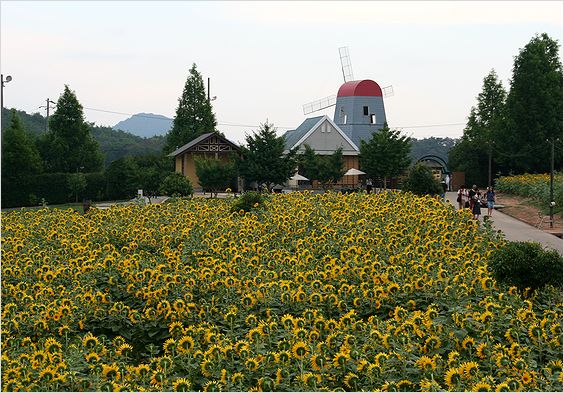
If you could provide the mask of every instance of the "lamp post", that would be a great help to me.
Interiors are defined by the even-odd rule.
[[[0,99],[0,108],[4,108],[3,101],[3,91],[5,84],[6,83],[10,82],[12,79],[13,78],[9,75],[8,74],[4,80],[4,74],[0,74],[1,76],[1,80]]]
[[[554,199],[554,148],[554,144],[555,142],[553,137],[552,139],[551,148],[550,179],[550,208],[549,212],[550,216],[550,228],[554,228],[554,217],[553,212],[555,204]]]

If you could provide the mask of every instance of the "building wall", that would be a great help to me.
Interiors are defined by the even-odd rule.
[[[338,97],[336,104],[334,116],[334,121],[357,146],[360,147],[360,141],[370,139],[371,134],[382,128],[386,120],[383,98],[376,96],[363,97],[361,96],[349,96],[345,97]],[[376,117],[374,125],[370,123],[371,119],[371,114],[375,114]],[[364,115],[364,106],[368,106],[368,115]],[[342,115],[342,111],[347,114],[346,123],[344,123],[344,119]]]
[[[352,145],[343,137],[341,133],[334,128],[329,121],[325,121],[300,145],[299,150],[301,151],[305,150],[305,143],[315,150],[317,154],[324,155],[331,155],[339,146],[343,146],[343,154],[348,154],[353,155],[358,153]]]
[[[199,180],[196,173],[195,162],[196,157],[204,158],[208,158],[219,159],[225,162],[230,161],[230,156],[231,152],[222,153],[220,152],[186,152],[176,157],[175,171],[182,174],[189,179],[193,187],[194,191],[201,191],[202,189],[199,183]]]

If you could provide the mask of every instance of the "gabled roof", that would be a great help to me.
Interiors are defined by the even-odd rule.
[[[345,132],[326,115],[307,119],[296,129],[292,132],[285,134],[286,140],[286,149],[290,150],[302,144],[324,121],[328,121],[337,131],[343,138],[346,142],[350,144],[352,148],[358,152],[359,150],[358,146],[345,134]]]
[[[316,125],[324,116],[319,116],[317,117],[309,118],[305,119],[301,125],[295,130],[286,132],[284,135],[286,142],[286,149],[291,150],[302,137]]]
[[[232,142],[218,133],[214,132],[206,133],[201,135],[179,148],[174,151],[167,156],[172,157],[179,155],[211,137],[211,136],[215,136],[227,143],[231,145],[237,150],[241,149],[238,145]]]

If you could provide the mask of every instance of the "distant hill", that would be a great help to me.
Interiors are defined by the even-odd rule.
[[[173,120],[162,115],[147,113],[138,113],[129,118],[118,123],[112,127],[115,130],[120,130],[128,132],[141,137],[152,137],[158,135],[165,135],[172,127]]]

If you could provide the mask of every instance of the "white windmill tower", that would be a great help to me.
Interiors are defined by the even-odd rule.
[[[356,145],[360,147],[360,141],[370,139],[372,133],[382,128],[386,120],[383,98],[393,96],[393,86],[382,88],[375,82],[369,79],[359,80],[354,80],[351,61],[347,47],[340,47],[339,51],[344,82],[339,89],[337,95],[332,95],[310,103],[303,105],[303,110],[305,115],[334,106],[335,106],[334,121]]]

